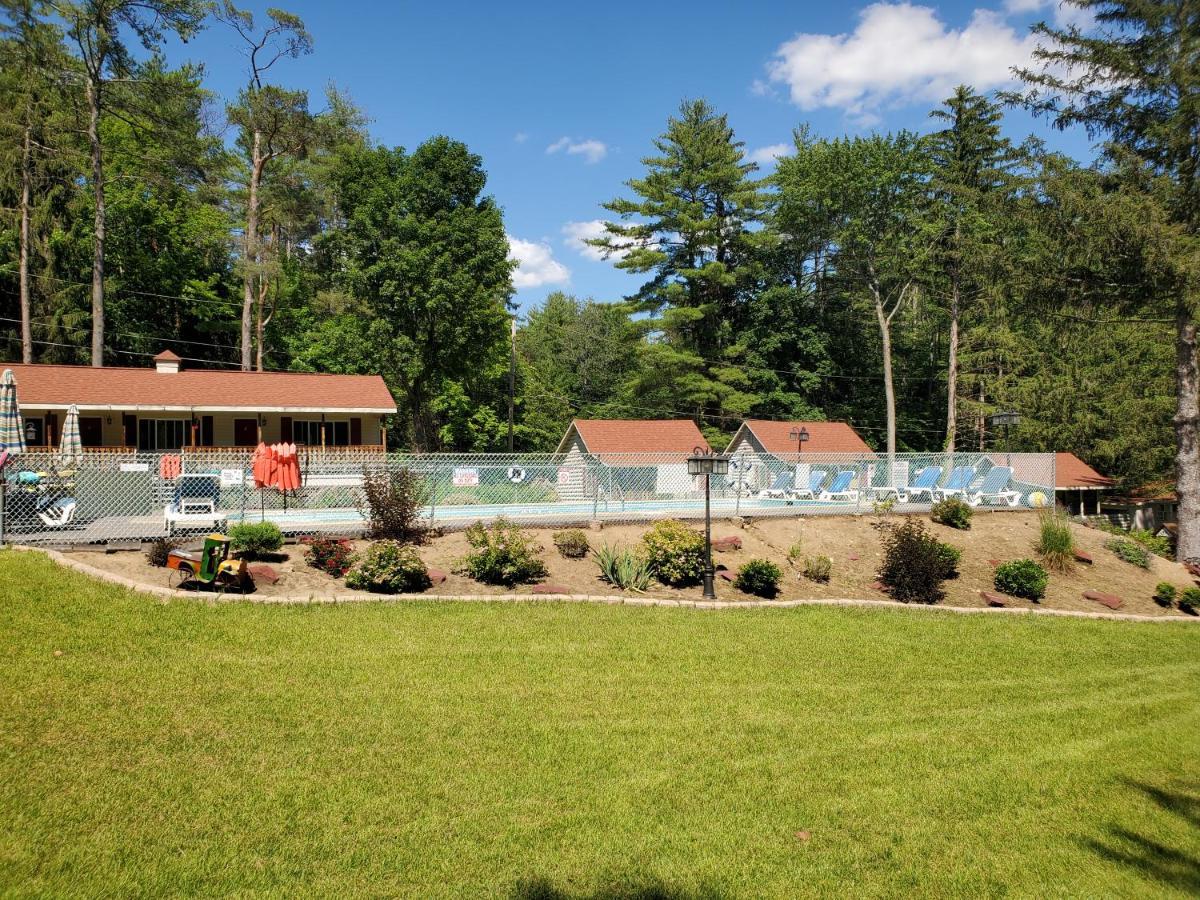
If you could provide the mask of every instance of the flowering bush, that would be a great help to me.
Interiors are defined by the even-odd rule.
[[[462,561],[457,571],[483,583],[509,585],[534,581],[547,575],[546,566],[538,556],[541,548],[514,524],[503,518],[497,518],[489,529],[480,522],[476,522],[466,530],[465,535],[472,549]]]
[[[350,542],[343,538],[311,538],[305,542],[307,546],[305,556],[308,565],[335,577],[340,577],[346,574],[355,562]]]
[[[685,586],[699,583],[703,572],[705,559],[703,535],[677,520],[658,521],[642,538],[646,551],[646,557],[657,578],[666,585]]]

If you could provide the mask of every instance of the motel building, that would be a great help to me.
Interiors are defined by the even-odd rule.
[[[32,450],[58,447],[66,412],[72,404],[78,408],[81,440],[85,448],[148,452],[206,449],[252,448],[261,443],[289,442],[311,448],[380,451],[387,445],[384,417],[397,413],[397,407],[381,376],[189,369],[177,355],[166,350],[154,357],[154,367],[112,367],[3,363],[15,376],[27,447]]]

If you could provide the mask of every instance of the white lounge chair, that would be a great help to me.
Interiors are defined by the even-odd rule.
[[[220,495],[220,484],[218,476],[203,474],[183,474],[178,478],[173,499],[164,509],[164,521],[167,534],[172,534],[177,527],[200,527],[221,528],[227,520],[227,515],[216,508]]]
[[[1010,507],[1016,507],[1021,501],[1022,493],[1009,489],[1012,476],[1012,468],[997,466],[988,471],[978,489],[971,489],[966,494],[966,502],[973,507],[977,507],[986,503],[1003,503]]]
[[[819,499],[823,501],[842,501],[857,502],[859,495],[858,490],[850,487],[855,472],[847,470],[838,473],[834,478],[827,489],[821,492]]]

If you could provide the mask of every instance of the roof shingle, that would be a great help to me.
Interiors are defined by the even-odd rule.
[[[646,453],[669,453],[690,454],[697,446],[707,451],[710,447],[696,425],[691,419],[661,420],[577,420],[571,422],[589,452],[595,454]]]
[[[1080,459],[1075,454],[1068,452],[1057,452],[1055,456],[1055,480],[1057,489],[1090,488],[1105,488],[1113,486],[1114,480],[1099,473]]]
[[[81,408],[257,410],[292,410],[301,411],[348,410],[385,414],[396,413],[396,405],[382,377],[375,375],[350,375],[187,369],[172,373],[159,372],[152,368],[106,367],[0,363],[0,369],[11,368],[17,380],[19,404],[26,407],[59,407],[74,404]]]
[[[797,440],[790,436],[792,429],[802,427],[808,431],[809,439],[803,446],[803,453],[871,453],[871,449],[848,423],[823,421],[796,422],[761,420],[746,420],[742,425],[751,431],[766,452],[774,454],[795,454],[797,450]]]

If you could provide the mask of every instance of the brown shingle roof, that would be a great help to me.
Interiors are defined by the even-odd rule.
[[[1099,473],[1072,453],[1066,452],[1055,453],[1055,480],[1057,489],[1093,488],[1105,488],[1110,487],[1114,484],[1114,480]]]
[[[174,373],[161,373],[152,368],[104,367],[0,363],[0,370],[11,367],[17,380],[18,402],[24,407],[64,407],[74,403],[81,408],[235,410],[258,411],[278,410],[311,411],[336,410],[386,414],[396,412],[396,405],[382,378],[377,375],[346,375],[187,369]]]
[[[709,445],[694,422],[688,419],[666,420],[577,420],[571,422],[589,452],[595,454],[644,453],[671,453],[690,454],[696,446],[708,451]]]
[[[742,426],[751,431],[766,452],[774,454],[795,454],[797,450],[797,441],[789,435],[793,428],[803,427],[809,432],[809,440],[804,444],[803,453],[870,453],[871,449],[847,422],[787,422],[764,420],[746,420]]]

